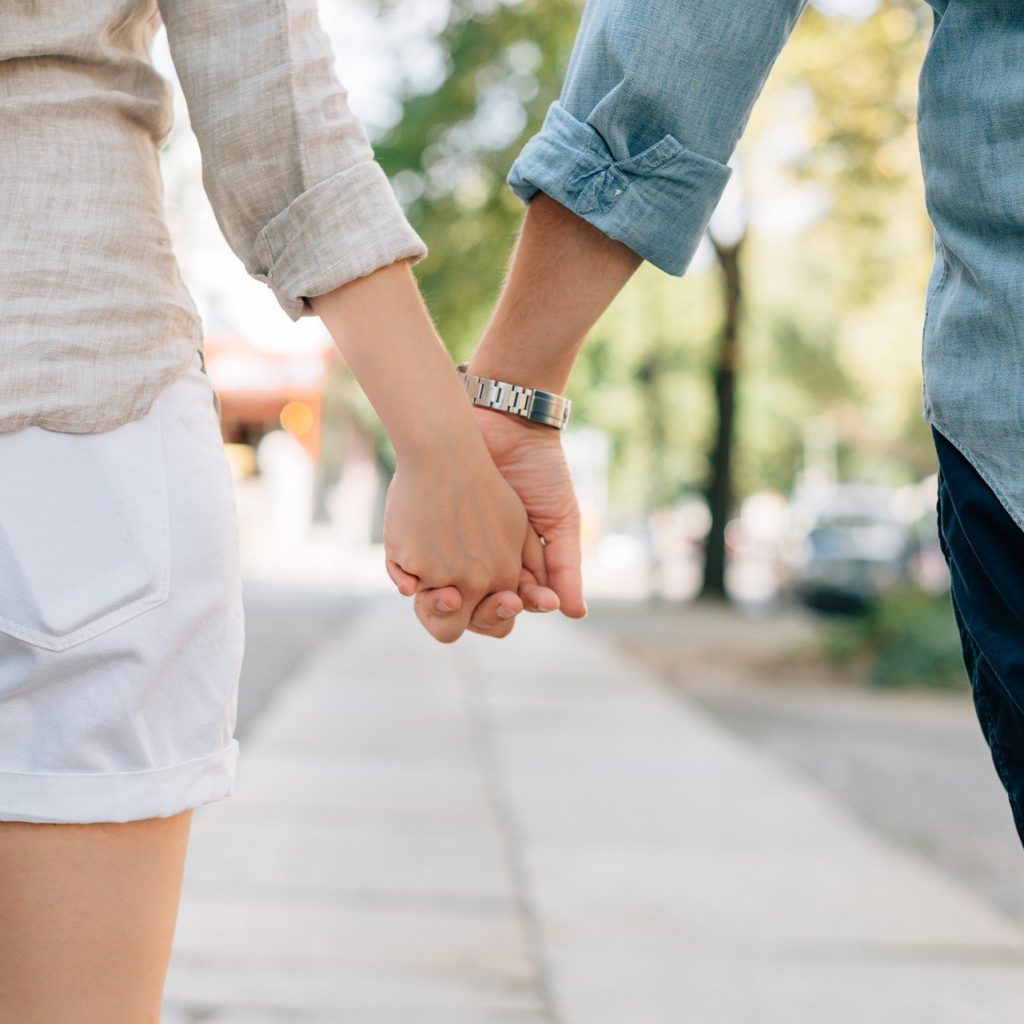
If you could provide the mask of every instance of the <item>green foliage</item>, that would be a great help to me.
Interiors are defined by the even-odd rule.
[[[923,202],[914,120],[917,75],[928,37],[927,7],[913,0],[883,0],[874,16],[860,20],[830,18],[808,8],[771,74],[740,147],[741,173],[754,212],[742,262],[746,293],[738,399],[736,489],[740,496],[766,486],[787,490],[802,467],[805,424],[821,416],[831,421],[839,438],[841,468],[846,476],[904,483],[934,469],[934,454],[920,411],[920,335],[924,288],[931,259],[931,237]],[[442,334],[457,357],[467,354],[487,319],[522,215],[522,205],[504,183],[508,168],[558,93],[582,8],[580,0],[456,0],[438,40],[448,72],[434,90],[402,95],[403,118],[374,145],[431,253],[416,271]],[[612,501],[620,516],[641,515],[688,489],[704,487],[713,417],[710,370],[721,319],[720,289],[712,261],[700,255],[683,281],[644,266],[591,334],[570,385],[576,419],[607,430],[613,442]],[[789,201],[797,211],[816,194],[821,209],[788,231],[769,230],[767,212]]]
[[[856,664],[865,666],[871,683],[881,687],[923,687],[939,689],[963,689],[968,685],[949,594],[931,595],[909,588],[901,588],[887,594],[863,615],[833,624],[826,631],[826,653],[833,662],[845,665]]]
[[[931,16],[926,6],[909,0],[886,0],[875,14],[861,21],[829,17],[809,8],[774,70],[742,146],[753,196],[782,197],[792,187],[818,190],[824,212],[791,239],[768,239],[756,231],[747,266],[755,318],[787,324],[807,343],[794,351],[791,335],[776,333],[777,344],[753,340],[765,362],[747,366],[749,387],[767,388],[808,417],[808,401],[835,425],[840,445],[840,469],[845,477],[901,483],[934,470],[934,453],[920,410],[920,345],[924,290],[932,259],[931,232],[924,205],[915,121],[918,74],[927,44]],[[745,417],[739,443],[749,472],[750,463],[762,463],[773,434],[759,418]],[[797,128],[805,134],[805,143],[778,157],[779,137]]]
[[[516,3],[483,4],[469,0],[456,0],[440,41],[450,73],[430,94],[405,96],[401,122],[374,145],[377,157],[389,174],[398,176],[399,191],[407,197],[406,213],[428,245],[431,256],[418,267],[419,280],[444,338],[461,357],[479,334],[500,282],[522,212],[522,204],[505,184],[506,173],[525,140],[539,128],[550,102],[557,97],[583,5],[577,0],[526,0]]]

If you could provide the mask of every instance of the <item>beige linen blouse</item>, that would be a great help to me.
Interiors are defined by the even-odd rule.
[[[333,70],[333,49],[318,20],[316,0],[5,0],[0,7],[0,432],[32,425],[72,433],[103,431],[145,415],[160,392],[183,372],[202,343],[201,319],[182,280],[165,223],[158,151],[173,127],[172,89],[150,62],[149,44],[162,18],[201,154],[203,183],[224,236],[251,276],[267,284],[292,320],[314,313],[307,299],[402,258],[420,259],[427,249],[408,223]]]

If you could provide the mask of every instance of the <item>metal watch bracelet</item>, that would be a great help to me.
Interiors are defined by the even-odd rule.
[[[540,389],[527,387],[469,373],[467,363],[461,363],[456,368],[472,404],[512,414],[560,430],[565,428],[571,411],[571,400],[562,395]]]

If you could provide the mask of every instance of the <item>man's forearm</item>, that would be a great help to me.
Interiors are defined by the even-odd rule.
[[[563,391],[586,334],[642,262],[638,255],[542,193],[530,201],[505,283],[494,313],[470,362],[472,372],[558,392]]]

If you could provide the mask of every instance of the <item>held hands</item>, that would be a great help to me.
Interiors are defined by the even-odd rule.
[[[421,623],[437,640],[448,643],[458,639],[466,629],[496,637],[508,635],[520,610],[555,610],[559,599],[548,587],[544,550],[516,493],[500,474],[477,436],[475,444],[426,448],[407,461],[400,459],[388,493],[384,525],[384,539],[388,573],[402,594],[414,597],[414,609]]]
[[[489,465],[471,467],[432,460],[432,468],[421,462],[409,467],[408,479],[401,464],[390,489],[384,527],[389,574],[402,594],[413,597],[416,615],[427,630],[443,643],[457,639],[465,629],[498,638],[508,635],[520,610],[551,611],[560,607],[564,614],[577,619],[586,615],[580,572],[580,520],[578,507],[558,431],[497,411],[475,408],[474,413],[490,454]]]

